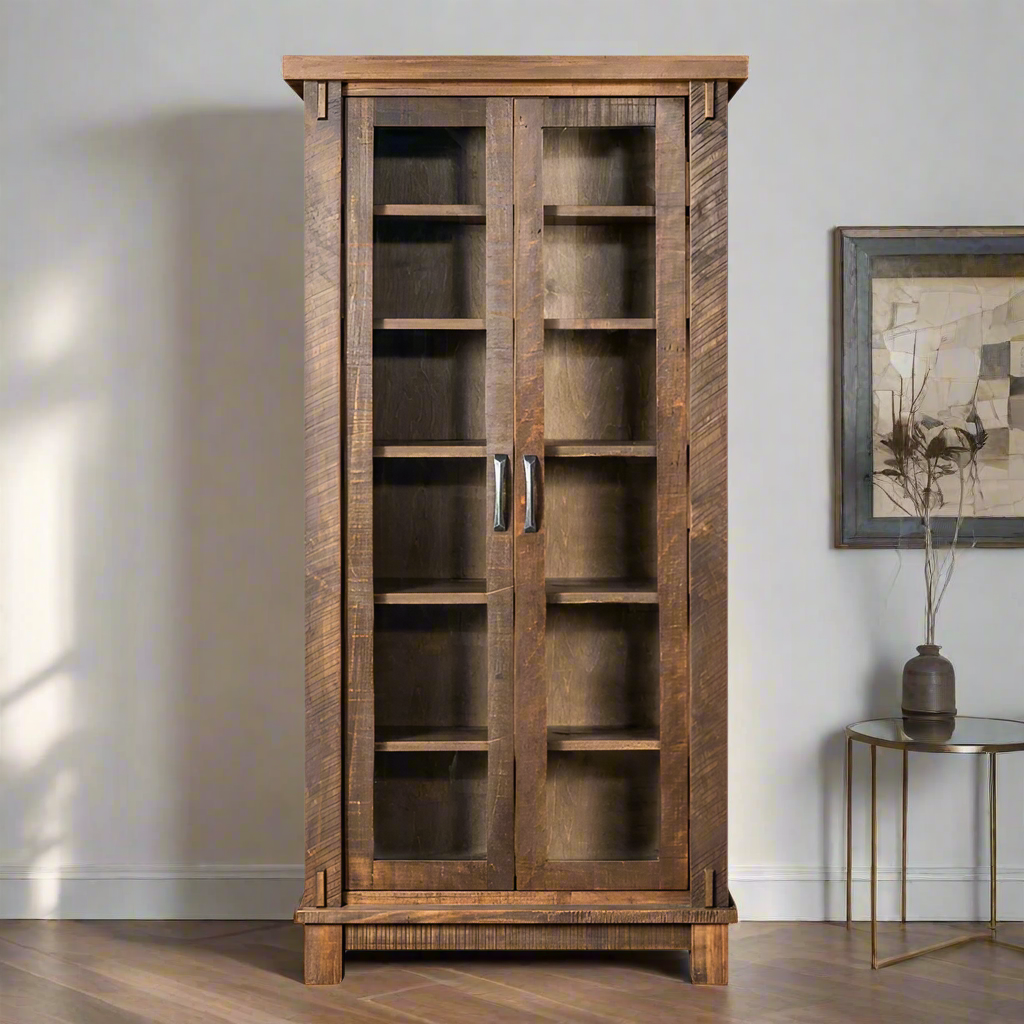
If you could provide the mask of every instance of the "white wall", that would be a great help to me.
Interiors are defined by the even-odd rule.
[[[591,2],[400,2],[14,2],[4,5],[2,197],[4,281],[0,562],[2,693],[0,708],[0,914],[81,916],[288,916],[298,895],[302,855],[302,112],[278,73],[282,53],[665,53],[750,53],[751,77],[730,108],[731,546],[730,819],[734,893],[744,916],[794,917],[841,913],[843,723],[898,708],[898,670],[920,638],[920,557],[831,549],[830,230],[836,224],[1005,224],[1024,221],[1024,26],[1021,2]],[[1024,717],[1024,550],[966,553],[940,621],[940,638],[957,667],[962,712]],[[984,776],[980,758],[912,758],[912,916],[956,918],[985,909]],[[1001,773],[1005,913],[1024,917],[1024,755],[1009,755]],[[898,865],[898,755],[882,752],[882,871]],[[865,865],[867,826],[860,803],[854,827]]]

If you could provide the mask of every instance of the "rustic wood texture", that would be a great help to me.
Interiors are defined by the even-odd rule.
[[[402,97],[514,97],[537,96],[547,99],[553,97],[567,97],[592,99],[596,97],[621,99],[627,97],[651,98],[665,95],[687,96],[690,83],[667,80],[655,81],[554,81],[536,80],[516,82],[499,82],[484,80],[392,81],[367,80],[345,83],[344,96]]]
[[[490,644],[486,609],[481,605],[381,605],[375,612],[374,651],[374,701],[376,736],[379,741],[385,729],[474,728],[482,730],[485,740],[488,715],[486,684]]]
[[[376,131],[374,197],[374,205],[408,204],[479,205],[485,204],[485,132],[483,127],[432,128],[428,127],[392,127]],[[439,101],[429,99],[416,102],[431,107]]]
[[[439,859],[435,860],[415,859],[408,860],[390,859],[376,861],[374,867],[374,881],[378,896],[383,895],[389,890],[426,892],[442,887],[447,890],[477,890],[486,885],[487,873],[487,862],[481,856],[476,859]]]
[[[655,751],[660,749],[660,741],[655,728],[608,726],[595,727],[588,725],[582,726],[553,726],[548,729],[548,751],[617,751],[646,750]]]
[[[8,921],[0,923],[0,987],[5,1024],[239,1024],[395,1024],[400,1020],[434,1024],[550,1024],[554,1021],[581,1024],[613,1020],[627,1024],[753,1024],[760,1021],[787,1024],[951,1024],[955,1021],[1015,1021],[1024,1015],[1019,953],[986,945],[946,950],[881,971],[865,970],[866,925],[848,931],[837,923],[742,923],[730,929],[730,984],[727,990],[683,984],[688,969],[686,952],[573,952],[559,935],[560,951],[522,955],[446,952],[400,955],[391,948],[345,954],[345,983],[334,989],[301,985],[303,928],[283,922],[67,921]],[[886,953],[895,953],[964,930],[958,923],[882,925]],[[369,925],[352,943],[398,941]],[[1005,926],[1006,937],[1021,942],[1024,926]],[[455,936],[456,947],[467,949],[475,932]],[[448,936],[428,933],[435,949]]]
[[[439,872],[445,860],[483,860],[487,835],[487,756],[485,752],[465,751],[415,752],[377,752],[373,764],[374,806],[374,855],[373,888],[382,888],[379,868],[383,861],[404,860],[429,862],[422,865],[424,883],[421,887],[402,884],[398,888],[458,887],[441,883]]]
[[[313,924],[303,927],[303,973],[305,984],[313,986],[340,984],[344,976],[344,926],[324,925]]]
[[[486,99],[445,97],[411,98],[402,96],[380,97],[375,110],[375,124],[379,127],[463,127],[484,126],[486,118]]]
[[[387,443],[373,445],[373,458],[483,458],[486,453],[486,444],[466,443],[455,441],[434,441],[414,444]]]
[[[603,458],[599,459],[553,459],[547,464],[544,503],[547,520],[546,567],[550,577],[621,579],[655,578],[657,571],[657,513],[656,490],[657,467],[653,459]]]
[[[374,99],[346,100],[345,167],[346,314],[344,360],[345,386],[345,426],[343,471],[346,524],[345,543],[345,773],[345,808],[346,886],[352,889],[372,887],[374,801],[374,698],[373,694],[374,574],[374,462],[372,454],[373,245]]]
[[[566,924],[475,925],[471,924],[413,925],[358,925],[345,927],[346,949],[383,951],[400,950],[617,950],[685,949],[688,945],[690,928],[686,925],[603,925],[594,926]]]
[[[654,221],[655,209],[653,205],[571,205],[565,204],[549,205],[544,208],[545,223],[585,224],[624,221]]]
[[[487,326],[485,392],[487,439],[486,509],[495,509],[494,457],[508,455],[511,469],[515,438],[513,317],[514,313],[513,146],[513,101],[509,98],[491,98],[486,103],[486,318]],[[487,531],[488,647],[487,692],[489,749],[488,754],[487,830],[488,889],[513,889],[515,862],[514,748],[513,691],[514,667],[514,516],[507,531],[494,531],[493,518],[480,524]]]
[[[651,206],[655,201],[654,148],[654,129],[650,127],[608,127],[603,119],[615,120],[617,108],[608,100],[587,100],[573,99],[562,101],[565,110],[575,109],[577,122],[587,121],[587,125],[570,128],[549,128],[543,133],[544,173],[543,202],[548,205]]]
[[[374,750],[391,752],[462,751],[488,751],[487,729],[474,727],[418,727],[412,726],[382,727],[378,721]]]
[[[515,614],[515,843],[517,888],[537,888],[547,848],[547,824],[545,798],[547,713],[545,667],[546,600],[545,579],[546,510],[541,500],[537,533],[523,533],[525,506],[525,475],[521,467],[525,454],[538,457],[541,495],[544,491],[544,306],[542,135],[544,100],[539,98],[515,99],[513,117],[515,232],[515,385],[516,405],[513,521],[516,595]]]
[[[318,118],[318,83],[310,81],[305,88],[305,429],[304,434],[305,490],[305,881],[301,904],[308,907],[316,901],[318,872],[327,872],[325,899],[332,905],[340,904],[342,888],[342,646],[342,517],[340,483],[341,407],[342,116],[341,86],[330,83],[327,119]]]
[[[393,891],[384,893],[373,890],[363,891],[345,891],[344,900],[345,905],[399,903],[415,902],[420,905],[473,904],[519,906],[555,905],[562,906],[580,905],[587,906],[599,905],[664,904],[670,900],[673,906],[690,907],[688,891],[630,890],[497,890],[411,892]],[[707,912],[715,916],[697,918],[704,923],[721,923],[735,919],[735,909],[717,910]],[[299,920],[304,911],[298,913]]]
[[[545,319],[544,324],[546,329],[551,330],[622,331],[651,330],[655,327],[654,317],[615,318],[603,317],[559,317]]]
[[[607,127],[652,126],[655,121],[655,106],[652,97],[627,97],[583,99],[557,97],[546,100],[544,110],[544,124],[546,128],[559,127],[584,127],[599,123]]]
[[[315,898],[314,905],[317,907],[324,907],[327,905],[326,886],[326,870],[321,870],[316,872],[315,891]]]
[[[491,905],[475,903],[423,904],[417,900],[406,904],[356,904],[322,910],[307,908],[297,913],[296,919],[305,924],[473,924],[575,924],[579,925],[618,924],[702,924],[708,926],[734,919],[734,912],[692,908],[673,903],[645,904],[509,905]]]
[[[690,947],[690,969],[692,982],[697,985],[728,985],[728,925],[695,925],[691,928]]]
[[[484,459],[377,459],[374,464],[373,481],[374,568],[378,576],[389,578],[404,576],[428,579],[472,579],[486,577],[489,520],[486,493],[487,468]]]
[[[377,218],[374,227],[374,313],[380,319],[413,318],[439,318],[470,319],[483,317],[485,276],[485,225],[467,221],[403,218]]]
[[[658,856],[658,753],[653,751],[572,751],[549,750],[547,761],[547,808],[550,861],[655,861]]]
[[[689,690],[689,633],[687,409],[686,240],[687,201],[686,190],[686,99],[660,97],[656,102],[656,135],[655,144],[657,284],[656,337],[657,420],[656,517],[660,660],[660,858],[663,888],[688,888]]]
[[[588,604],[597,603],[656,604],[658,600],[656,581],[652,578],[647,580],[567,578],[547,578],[547,604]]]
[[[653,82],[665,79],[685,83],[694,79],[720,78],[732,80],[738,86],[747,78],[749,58],[745,56],[694,55],[666,56],[377,56],[287,55],[282,58],[282,77],[291,84],[302,80],[381,81],[437,81],[480,80],[496,82],[542,81],[636,81]]]
[[[652,458],[656,457],[656,446],[652,443],[629,441],[559,441],[545,440],[545,450],[547,457],[604,457],[615,456],[619,457]]]
[[[546,657],[549,731],[554,728],[609,729],[647,729],[657,733],[658,721],[659,625],[657,608],[650,604],[616,603],[553,604],[548,608]]]
[[[480,204],[445,204],[429,203],[427,204],[383,204],[374,206],[374,216],[382,217],[420,219],[478,223],[484,223],[486,207]]]
[[[403,317],[401,318],[378,318],[373,321],[373,328],[379,330],[408,331],[484,331],[485,323],[484,318],[454,318],[432,317],[425,318]]]
[[[704,870],[712,867],[716,876],[716,905],[723,907],[728,899],[727,826],[727,334],[727,83],[717,82],[717,115],[709,121],[704,114],[704,83],[693,82],[689,99],[690,205],[691,246],[690,261],[691,314],[690,323],[690,668],[691,690],[690,801],[690,887],[694,905],[704,904]]]
[[[486,588],[486,582],[483,578],[430,580],[419,579],[378,577],[375,582],[374,600],[376,604],[403,605],[431,605],[486,604],[488,599]]]

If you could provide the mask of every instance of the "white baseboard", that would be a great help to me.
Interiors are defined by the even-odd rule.
[[[49,869],[26,867],[0,867],[0,918],[99,919],[165,919],[290,920],[302,892],[302,865],[198,865],[181,867],[84,867]],[[845,916],[845,874],[842,868],[758,866],[731,866],[729,884],[742,920],[842,920]],[[988,920],[989,883],[987,870],[955,868],[911,868],[908,872],[908,918],[912,920]],[[999,869],[998,899],[1000,920],[1024,921],[1024,868],[1015,866]],[[879,871],[878,908],[879,920],[899,920],[899,873],[889,869]],[[853,873],[854,918],[867,919],[869,911],[869,873],[860,868]]]
[[[845,868],[758,866],[730,866],[729,886],[742,920],[845,920]],[[907,920],[930,921],[989,920],[989,871],[985,869],[951,867],[915,868],[907,866]],[[997,901],[1000,921],[1024,921],[1024,868],[1014,866],[998,869]],[[898,870],[880,869],[878,873],[877,919],[887,921],[900,920],[900,874]],[[870,916],[870,870],[857,868],[853,871],[852,898],[854,920],[867,920]]]
[[[290,920],[302,894],[304,871],[302,865],[197,865],[180,867],[142,867],[126,866],[47,869],[0,867],[0,918],[99,919]]]

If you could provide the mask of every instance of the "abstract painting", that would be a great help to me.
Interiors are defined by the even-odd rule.
[[[957,473],[942,479],[937,525],[939,543],[949,540],[962,496],[965,520],[958,541],[965,546],[1024,546],[1024,228],[844,228],[836,230],[835,359],[836,474],[835,479],[835,538],[839,547],[915,546],[921,543],[922,525],[891,499],[879,474],[890,454],[881,443],[917,396],[917,415],[925,430],[938,431],[940,426],[984,431],[985,443],[961,497]]]

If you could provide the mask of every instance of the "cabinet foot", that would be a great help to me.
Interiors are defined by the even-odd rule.
[[[728,985],[728,925],[691,925],[690,976],[692,984],[709,985]]]
[[[342,982],[344,971],[344,925],[303,925],[304,965],[304,980],[306,985],[334,985]]]

